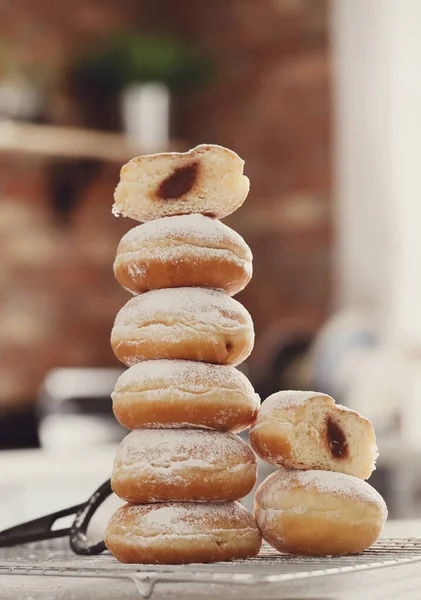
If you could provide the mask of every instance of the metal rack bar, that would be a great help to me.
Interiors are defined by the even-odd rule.
[[[242,586],[257,586],[267,584],[277,584],[289,581],[331,576],[417,563],[421,563],[421,539],[417,538],[403,539],[381,540],[374,546],[362,554],[337,557],[311,558],[282,555],[273,551],[269,546],[265,545],[260,555],[254,559],[206,565],[155,566],[147,565],[120,565],[110,556],[105,555],[93,558],[76,557],[67,549],[54,542],[33,544],[0,552],[0,575],[41,576],[79,578],[129,579],[135,584],[140,595],[144,598],[150,598],[157,584],[166,583],[228,584]]]

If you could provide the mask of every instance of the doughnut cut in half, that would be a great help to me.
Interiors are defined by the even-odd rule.
[[[370,421],[356,412],[339,405],[329,396],[315,392],[299,391],[283,391],[272,395],[262,404],[256,420],[250,431],[250,442],[256,453],[266,462],[289,469],[318,469],[341,472],[364,479],[368,479],[375,468],[375,462],[378,455],[374,430]]]
[[[165,153],[142,156],[134,158],[121,168],[120,181],[115,190],[113,212],[143,222],[168,216],[183,215],[197,213],[216,218],[223,218],[232,213],[242,205],[249,192],[249,179],[243,175],[244,162],[235,152],[217,145],[202,144],[185,153]]]

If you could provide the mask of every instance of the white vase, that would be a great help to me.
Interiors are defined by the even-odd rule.
[[[129,85],[123,92],[121,99],[122,118],[124,130],[126,134],[134,144],[150,151],[157,150],[161,151],[167,147],[169,142],[170,114],[170,93],[168,87],[160,82],[150,82]]]

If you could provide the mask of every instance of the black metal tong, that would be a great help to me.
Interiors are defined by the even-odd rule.
[[[95,491],[86,502],[27,522],[13,527],[0,532],[0,547],[8,547],[26,543],[51,539],[61,537],[69,536],[70,546],[75,554],[87,556],[101,554],[106,548],[104,541],[92,543],[88,540],[87,533],[88,526],[95,512],[105,499],[110,496],[112,492],[110,480],[108,480]],[[59,519],[75,514],[75,518],[71,527],[52,530],[54,525]]]

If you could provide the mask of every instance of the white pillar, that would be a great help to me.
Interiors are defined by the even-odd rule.
[[[392,167],[390,117],[390,75],[389,68],[390,34],[390,12],[388,8],[389,0],[333,0],[332,5],[331,37],[332,41],[334,106],[335,111],[334,128],[335,216],[336,246],[336,276],[337,304],[339,308],[361,306],[383,308],[389,304],[391,284],[390,263],[391,259],[392,211],[391,185]]]
[[[393,187],[395,242],[394,251],[392,291],[392,320],[397,334],[405,346],[414,346],[421,349],[421,2],[417,0],[395,0],[391,2],[393,25],[391,45],[391,118],[393,169]]]
[[[381,380],[394,374],[396,408],[401,410],[403,439],[409,444],[421,446],[421,4],[418,0],[334,0],[332,4],[332,44],[334,60],[335,122],[335,144],[337,260],[336,280],[338,305],[344,307],[363,305],[383,309],[386,315],[385,344],[396,353],[396,360],[379,375],[377,390],[381,389]]]

